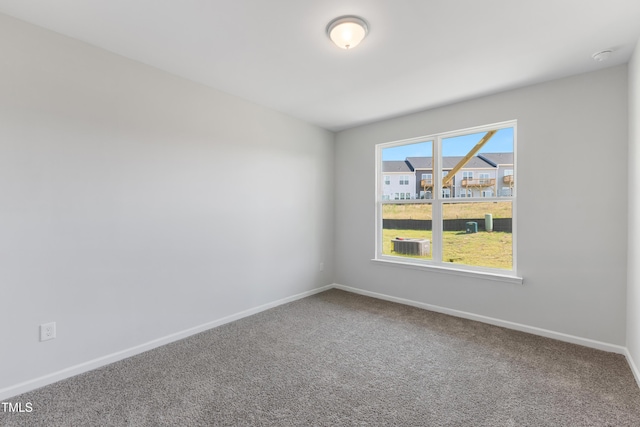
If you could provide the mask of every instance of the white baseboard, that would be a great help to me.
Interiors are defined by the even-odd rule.
[[[627,348],[626,351],[625,355],[628,363],[639,387],[640,387],[640,371],[639,367],[635,363],[630,353]]]
[[[337,284],[333,284],[311,290],[253,308],[179,332],[147,342],[143,344],[98,358],[43,376],[14,385],[0,390],[0,402],[12,397],[118,361],[170,343],[227,323],[303,298],[334,288],[379,299],[416,307],[432,311],[503,327],[601,350],[625,355],[636,381],[640,388],[640,371],[631,356],[627,348],[620,346],[562,333],[517,323],[424,303]]]
[[[626,355],[628,354],[626,347],[621,346],[598,341],[535,327],[476,314],[447,308],[439,306],[391,296],[337,284],[334,284],[334,288],[379,299],[416,307],[436,312],[503,327],[545,337],[614,353]]]
[[[14,385],[0,390],[0,402],[18,395],[56,382],[124,359],[210,329],[275,307],[331,289],[334,285],[328,285],[323,287],[304,292],[231,315],[163,337],[117,352],[101,357],[43,376]]]

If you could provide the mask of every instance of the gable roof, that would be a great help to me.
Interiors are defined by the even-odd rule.
[[[412,166],[415,169],[431,169],[433,168],[432,163],[432,157],[408,157],[407,160]]]
[[[406,160],[412,165],[413,169],[433,169],[433,164],[432,157],[410,157]],[[465,166],[465,168],[482,168],[495,167],[496,165],[479,156],[473,156]],[[443,170],[450,170],[458,164],[462,160],[464,156],[447,156],[443,158]]]
[[[383,161],[382,168],[383,173],[394,173],[405,172],[409,173],[413,172],[413,168],[407,160],[403,161]]]
[[[513,153],[482,153],[478,155],[478,156],[494,166],[501,165],[513,165],[514,161],[514,157]]]
[[[496,167],[485,160],[477,156],[474,156],[467,162],[464,168],[468,169],[473,168],[481,168]],[[454,168],[465,156],[447,156],[443,158],[443,170],[450,170]]]

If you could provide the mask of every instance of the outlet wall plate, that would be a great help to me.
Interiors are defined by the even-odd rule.
[[[50,323],[41,324],[40,327],[40,341],[45,341],[50,340],[56,338],[56,323],[54,322],[48,322]]]

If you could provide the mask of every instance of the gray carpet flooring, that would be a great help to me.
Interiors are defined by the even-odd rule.
[[[238,425],[275,426],[556,426],[640,426],[640,391],[623,356],[332,289],[193,336],[110,365],[10,399],[11,402],[32,402],[33,412],[18,414],[0,413],[0,426],[164,426],[234,426]]]

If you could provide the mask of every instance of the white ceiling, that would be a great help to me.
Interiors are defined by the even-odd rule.
[[[632,50],[640,35],[640,0],[54,0],[0,0],[0,12],[7,14],[195,81],[244,98],[328,129],[337,130],[500,91],[628,62]],[[344,51],[331,44],[324,31],[330,19],[345,14],[359,15],[370,23],[370,35],[353,51]],[[614,54],[606,63],[596,63],[590,55],[603,49],[614,49]]]

